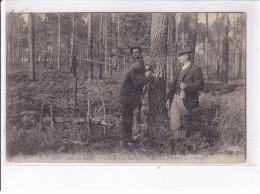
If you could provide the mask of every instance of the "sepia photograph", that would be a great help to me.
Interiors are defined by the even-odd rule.
[[[6,127],[4,132],[6,144],[6,161],[13,163],[136,163],[191,164],[241,164],[246,162],[246,133],[246,74],[247,64],[246,41],[247,14],[243,12],[58,12],[54,13],[44,12],[7,12],[6,18]]]

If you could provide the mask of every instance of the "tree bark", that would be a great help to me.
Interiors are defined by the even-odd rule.
[[[99,49],[99,60],[103,62],[103,37],[102,39],[103,35],[103,15],[101,12],[100,19],[100,26],[99,41],[100,44]],[[102,79],[102,71],[103,65],[101,64],[99,64],[99,79]]]
[[[47,50],[47,17],[45,13],[44,16],[44,50]],[[47,65],[47,54],[45,51],[43,54],[43,65],[45,69]]]
[[[168,28],[167,15],[164,13],[152,13],[151,37],[151,44],[150,48],[151,56],[153,56],[156,66],[156,73],[162,76],[154,78],[149,81],[148,98],[148,108],[149,106],[148,115],[149,113],[148,120],[148,129],[152,134],[155,130],[159,130],[162,127],[167,127],[167,113],[165,105],[166,83],[165,77],[166,73],[167,51],[167,36]]]
[[[18,17],[17,21],[18,19],[17,26],[17,53],[18,51],[17,56],[17,64],[19,67],[20,63],[20,26],[19,15]]]
[[[61,71],[61,55],[60,57],[61,51],[61,22],[60,13],[58,13],[58,71]]]
[[[118,32],[117,41],[117,66],[119,71],[120,67],[120,51],[119,53],[120,45],[120,17],[119,12],[117,16],[118,16],[117,20],[118,18],[117,24],[118,24],[117,28],[118,26],[117,30]]]
[[[206,13],[206,30],[205,45],[205,61],[206,75],[207,80],[209,76],[208,75],[208,68],[209,70],[208,63],[208,13]]]
[[[172,81],[174,73],[175,67],[176,69],[175,60],[176,54],[175,49],[176,45],[174,44],[176,43],[175,40],[175,14],[173,13],[168,13],[168,56],[167,54],[168,60],[166,61],[168,61],[167,65],[168,65],[167,71],[168,71],[167,75],[168,79]]]
[[[88,58],[92,60],[94,59],[93,46],[93,31],[92,33],[93,29],[93,18],[91,13],[89,13],[88,18]],[[91,80],[92,82],[94,78],[93,74],[93,70],[94,66],[93,62],[90,62],[90,70],[91,76]]]
[[[189,46],[191,49],[192,50],[191,55],[191,62],[194,63],[195,54],[196,42],[197,33],[198,19],[198,13],[183,13],[182,15],[182,19],[184,38],[183,48],[187,46]]]
[[[175,24],[176,28],[175,33],[175,58],[174,60],[176,68],[178,67],[178,63],[177,50],[178,46],[179,34],[179,21],[178,23],[179,19],[178,21],[179,16],[177,13],[175,16]]]
[[[228,17],[228,13],[224,13],[224,19],[223,24],[224,28],[223,33],[223,54],[222,52],[223,60],[223,73],[222,71],[223,77],[223,81],[224,83],[228,83],[229,64],[229,57],[228,50],[229,52],[228,31],[228,22],[229,24],[228,19],[229,21]]]
[[[29,16],[29,35],[28,33],[29,37],[29,41],[28,39],[29,44],[30,60],[30,64],[29,73],[30,79],[31,81],[35,81],[36,79],[35,73],[35,69],[34,52],[34,18],[32,13],[30,13]]]
[[[108,39],[107,34],[107,15],[105,12],[104,25],[104,50],[105,64],[104,72],[107,73],[107,37]]]
[[[71,41],[71,51],[70,56],[71,54],[70,61],[71,61],[70,66],[70,71],[72,74],[72,68],[73,64],[72,63],[72,58],[74,57],[72,57],[74,54],[74,43],[75,29],[75,15],[76,14],[72,13],[72,26]]]
[[[189,26],[188,36],[188,40],[190,43],[189,47],[190,46],[192,50],[191,57],[191,62],[194,63],[195,56],[196,42],[197,34],[198,18],[198,13],[192,13],[190,16],[190,22],[188,28]]]
[[[113,73],[112,66],[111,67],[112,59],[111,55],[112,53],[112,42],[111,38],[112,30],[112,21],[111,14],[107,14],[107,59],[108,57],[107,62],[109,64],[108,67],[109,77],[111,78]]]
[[[220,72],[220,52],[219,54],[220,46],[220,28],[219,24],[220,26],[219,21],[218,23],[218,40],[217,53],[216,51],[217,55],[217,66],[216,70],[217,72],[217,76],[219,76]],[[219,18],[219,14],[217,12],[216,20],[218,21]]]

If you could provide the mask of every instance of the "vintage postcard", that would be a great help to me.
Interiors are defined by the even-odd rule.
[[[14,163],[141,163],[188,164],[240,164],[246,162],[246,42],[246,25],[247,14],[243,12],[51,12],[7,12],[6,17],[6,123],[4,132],[6,144],[6,161]]]

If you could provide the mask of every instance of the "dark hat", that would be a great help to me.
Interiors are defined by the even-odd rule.
[[[141,54],[142,50],[141,47],[131,47],[130,50],[131,55],[132,54],[133,50],[138,49]]]
[[[190,47],[185,47],[187,48],[182,49],[177,52],[177,56],[180,56],[188,53],[192,53],[190,52],[192,51]]]

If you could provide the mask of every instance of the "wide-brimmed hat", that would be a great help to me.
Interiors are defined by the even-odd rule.
[[[182,49],[177,52],[177,56],[179,56],[189,53],[191,53],[192,49],[189,47],[185,47],[187,48]]]

